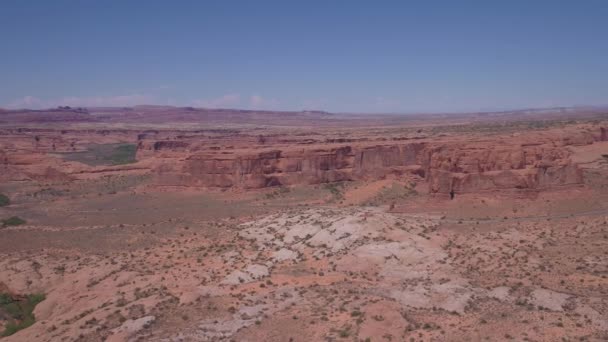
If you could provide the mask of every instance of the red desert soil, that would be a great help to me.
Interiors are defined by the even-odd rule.
[[[7,341],[552,341],[608,341],[608,113],[593,109],[440,115],[346,115],[321,112],[267,112],[142,106],[131,108],[103,108],[0,112],[0,193],[10,198],[10,205],[0,207],[0,218],[21,217],[25,224],[0,227],[0,293],[21,298],[30,294],[44,294],[46,298],[33,309],[36,323],[0,340]],[[15,319],[10,310],[0,304],[0,332]]]

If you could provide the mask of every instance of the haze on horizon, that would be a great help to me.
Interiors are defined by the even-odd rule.
[[[84,2],[68,1],[5,1],[0,6],[0,39],[3,43],[0,67],[0,108],[42,108],[60,106],[129,106],[142,104],[282,110],[325,110],[335,112],[450,112],[608,104],[608,19],[608,1],[512,1],[506,2],[466,1],[400,2],[396,1],[362,2],[207,1],[203,2],[125,1]]]

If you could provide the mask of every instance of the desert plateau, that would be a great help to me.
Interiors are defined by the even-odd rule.
[[[0,219],[0,328],[6,341],[606,341],[608,334],[608,109],[585,108],[442,115],[344,115],[318,111],[290,112],[219,110],[158,106],[140,106],[125,108],[61,108],[50,110],[5,110],[0,112]]]

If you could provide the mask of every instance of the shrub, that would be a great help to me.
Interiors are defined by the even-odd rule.
[[[10,199],[5,195],[0,193],[0,207],[6,206],[10,204]]]
[[[26,223],[27,222],[23,219],[17,216],[14,216],[7,219],[2,220],[2,227],[14,226],[18,226]]]
[[[0,336],[9,336],[34,324],[35,318],[33,312],[36,305],[45,299],[45,294],[30,294],[23,300],[16,300],[8,294],[2,293],[0,296],[0,308],[8,314],[12,320],[7,323],[4,330]]]

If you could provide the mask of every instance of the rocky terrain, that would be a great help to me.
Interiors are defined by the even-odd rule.
[[[407,174],[416,175],[424,179],[431,192],[447,193],[451,190],[466,192],[502,189],[534,189],[584,183],[584,167],[572,161],[573,148],[603,143],[608,140],[606,128],[601,124],[567,125],[558,128],[490,134],[472,131],[467,134],[443,133],[439,127],[380,126],[372,130],[318,128],[314,131],[283,128],[250,127],[246,128],[186,130],[163,129],[83,128],[58,129],[50,128],[6,128],[0,132],[0,162],[4,172],[2,179],[9,181],[18,179],[65,180],[98,177],[117,172],[150,174],[158,185],[196,187],[240,188],[247,189],[360,180],[375,180]],[[115,161],[104,162],[97,147],[112,144],[133,145],[136,150],[135,163],[118,167]],[[87,151],[100,162],[78,160],[78,156],[86,157]],[[317,113],[292,116],[305,121],[312,115],[330,115]],[[274,120],[283,113],[277,113],[267,119]],[[297,119],[290,119],[282,124],[286,125]]]
[[[608,340],[608,113],[598,109],[564,109],[443,116],[349,115],[320,112],[262,112],[140,106],[132,108],[62,108],[50,111],[0,111],[0,241],[0,332],[7,341],[495,341]]]

